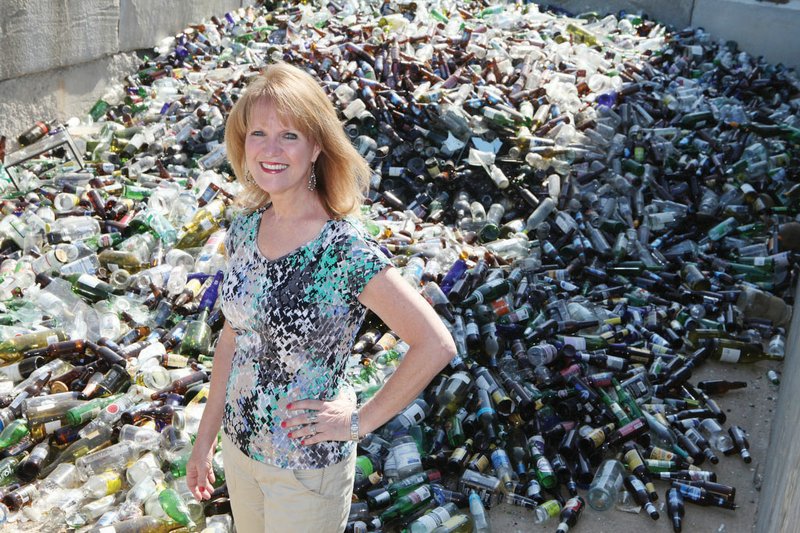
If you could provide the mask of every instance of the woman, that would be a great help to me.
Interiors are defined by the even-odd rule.
[[[249,86],[231,112],[226,127],[226,146],[229,160],[244,189],[245,213],[233,220],[226,238],[228,266],[221,292],[223,311],[227,319],[216,348],[209,397],[187,468],[187,482],[196,499],[208,499],[214,479],[211,463],[219,427],[223,427],[223,458],[234,518],[239,532],[285,531],[342,532],[348,518],[355,467],[355,440],[377,429],[413,400],[456,353],[453,340],[429,304],[405,282],[352,215],[358,214],[369,176],[369,168],[350,143],[327,96],[311,76],[297,68],[281,63],[269,66]],[[354,396],[344,379],[345,367],[356,334],[369,307],[411,347],[385,387],[357,411]]]

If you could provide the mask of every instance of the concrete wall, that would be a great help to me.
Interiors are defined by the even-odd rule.
[[[646,13],[650,18],[678,28],[683,28],[690,25],[695,0],[566,0],[542,0],[542,4],[560,7],[576,14],[593,11],[603,14],[624,11],[631,13]]]
[[[653,19],[680,29],[688,27],[702,27],[716,39],[736,41],[741,49],[755,56],[762,56],[771,63],[781,63],[800,70],[800,41],[795,34],[800,26],[800,0],[790,0],[785,4],[776,4],[769,1],[745,0],[543,0],[542,3],[564,8],[575,14],[590,11],[605,13],[623,10],[629,13],[646,13]]]
[[[152,48],[160,39],[176,34],[191,23],[248,5],[256,4],[252,0],[0,0],[0,132],[14,138],[35,120],[57,118],[63,120],[74,115],[84,115],[112,81],[119,80],[137,69],[136,50]]]
[[[109,84],[135,71],[138,63],[132,51],[151,48],[162,38],[173,35],[190,23],[246,5],[256,4],[253,0],[0,0],[0,133],[15,137],[37,119],[65,119],[75,115],[83,115],[102,94]],[[800,25],[800,0],[791,0],[784,5],[748,0],[543,0],[542,4],[550,4],[577,13],[588,11],[647,13],[654,19],[676,27],[700,26],[710,31],[716,39],[736,40],[742,49],[756,56],[761,55],[771,62],[800,68],[800,40],[793,34]]]

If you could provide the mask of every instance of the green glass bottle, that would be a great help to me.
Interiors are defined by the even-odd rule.
[[[772,355],[765,353],[762,346],[757,343],[751,343],[730,339],[721,338],[711,340],[713,348],[709,358],[728,363],[745,363],[745,364],[768,360],[782,361],[784,357]]]
[[[68,410],[65,416],[67,424],[74,426],[80,425],[93,419],[108,405],[112,403],[122,396],[120,393],[112,396],[96,398]]]
[[[552,466],[547,458],[544,454],[545,444],[544,438],[540,435],[534,435],[528,439],[528,446],[531,458],[531,462],[535,469],[536,477],[540,484],[547,489],[553,488],[558,483]]]
[[[24,437],[29,434],[30,430],[25,419],[20,418],[15,420],[5,427],[0,434],[0,450],[3,450],[19,442]]]
[[[461,304],[464,307],[471,306],[496,299],[512,290],[513,286],[508,279],[496,278],[476,288],[470,295],[465,298]]]
[[[167,488],[159,493],[158,500],[165,513],[176,522],[191,529],[195,527],[195,524],[191,518],[189,510],[186,504],[178,492],[171,488]]]
[[[435,482],[441,479],[441,474],[438,470],[432,469],[404,478],[387,486],[387,490],[393,499],[406,495],[421,485],[426,483]]]
[[[179,348],[179,354],[197,358],[201,354],[206,355],[210,353],[211,337],[211,330],[207,323],[208,309],[203,309],[196,319],[189,322]]]
[[[114,287],[92,275],[76,273],[64,276],[64,278],[71,283],[73,292],[93,302],[98,302],[110,298],[115,291]]]
[[[6,457],[0,461],[0,486],[5,486],[17,480],[15,472],[18,465],[27,458],[28,454],[25,452],[15,456]]]
[[[407,494],[398,498],[396,502],[380,514],[379,519],[372,522],[379,527],[389,522],[400,518],[409,516],[429,503],[433,499],[433,494],[430,485],[424,485],[419,487]]]

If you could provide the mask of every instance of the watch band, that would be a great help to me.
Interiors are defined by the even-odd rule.
[[[358,442],[360,440],[359,433],[359,418],[358,411],[354,410],[351,415],[350,432],[350,440]]]

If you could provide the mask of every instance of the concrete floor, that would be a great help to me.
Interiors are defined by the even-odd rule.
[[[702,467],[717,472],[718,482],[735,486],[738,509],[734,511],[711,507],[700,507],[687,503],[683,531],[689,533],[748,533],[754,530],[762,474],[767,458],[767,450],[779,387],[769,382],[765,373],[771,369],[779,370],[782,364],[773,362],[761,362],[754,365],[733,365],[711,362],[701,368],[691,382],[707,379],[723,379],[748,382],[748,387],[714,397],[728,416],[725,428],[737,423],[748,432],[753,461],[747,466],[738,455],[727,457],[720,455],[720,463],[712,466],[706,461]],[[668,482],[655,482],[660,497],[656,504],[661,516],[656,522],[643,512],[635,514],[614,509],[600,513],[587,507],[576,526],[569,530],[578,533],[626,533],[644,530],[652,532],[672,532],[671,523],[667,514],[664,496],[669,486]],[[495,533],[524,533],[553,532],[559,523],[555,520],[539,525],[534,524],[532,514],[526,510],[501,504],[490,510],[491,527]],[[585,491],[579,493],[585,497]]]

